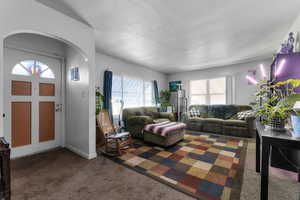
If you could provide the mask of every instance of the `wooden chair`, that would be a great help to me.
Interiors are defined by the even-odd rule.
[[[111,156],[118,156],[122,155],[122,150],[125,149],[129,148],[132,144],[132,138],[129,132],[125,132],[119,133],[117,132],[116,127],[114,127],[112,122],[109,117],[109,114],[107,110],[101,110],[97,117],[97,123],[100,130],[100,132],[103,136],[104,142],[104,153]]]

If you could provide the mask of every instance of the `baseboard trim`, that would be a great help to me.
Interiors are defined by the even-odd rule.
[[[66,148],[82,157],[86,159],[93,159],[97,157],[97,153],[95,152],[90,154],[86,153],[75,147],[71,145],[67,144],[66,147]]]

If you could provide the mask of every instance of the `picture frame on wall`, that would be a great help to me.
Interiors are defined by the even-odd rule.
[[[74,81],[79,81],[80,80],[79,69],[78,67],[75,67],[71,68],[70,72],[71,70],[71,80]]]
[[[177,92],[179,87],[178,85],[179,85],[183,82],[181,81],[173,81],[169,82],[169,88],[170,92]]]

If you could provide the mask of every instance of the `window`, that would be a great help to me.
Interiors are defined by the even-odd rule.
[[[113,75],[112,93],[112,97],[113,115],[119,115],[122,103],[124,103],[124,108],[136,107],[143,106],[153,106],[154,104],[154,98],[153,85],[151,81],[145,81],[128,77],[125,76]]]
[[[209,105],[218,104],[226,104],[226,79],[227,78],[224,77],[220,78],[205,80],[196,80],[190,81],[190,104],[211,104]]]
[[[14,66],[12,70],[12,74],[14,75],[27,76],[37,75],[41,78],[47,78],[54,79],[55,77],[55,76],[52,70],[46,65],[38,61],[30,60],[24,60],[26,61],[22,61]]]

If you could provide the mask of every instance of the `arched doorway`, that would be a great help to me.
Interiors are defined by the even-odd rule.
[[[58,147],[64,147],[66,134],[65,121],[66,112],[65,97],[66,92],[65,88],[67,73],[66,75],[65,49],[70,48],[79,51],[67,43],[52,38],[36,34],[28,33],[19,33],[7,37],[4,42],[4,84],[5,88],[4,95],[4,111],[5,115],[4,122],[4,136],[12,146],[12,157],[18,157],[37,153]],[[84,58],[79,52],[78,56]]]

